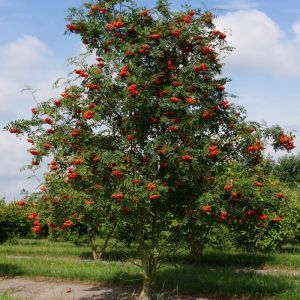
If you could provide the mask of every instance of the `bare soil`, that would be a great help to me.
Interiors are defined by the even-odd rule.
[[[12,277],[0,277],[0,293],[9,292],[14,297],[18,297],[25,300],[95,300],[136,300],[139,291],[126,287],[108,286],[76,282],[71,282],[54,280],[50,280],[43,278],[36,278]],[[175,293],[171,293],[168,295],[161,296],[156,299],[181,300],[204,300],[209,299],[185,295],[180,296]]]
[[[119,286],[77,282],[72,281],[56,280],[45,278],[6,277],[0,277],[0,293],[9,292],[14,297],[24,300],[137,300],[140,291],[132,287]],[[161,300],[223,300],[228,298],[206,296],[208,297],[193,296],[190,294],[179,294],[175,291],[166,291],[162,294],[158,294],[154,299]],[[259,270],[248,268],[250,269],[236,269],[236,272],[255,272],[263,274],[271,274],[275,275],[279,273],[282,274],[294,276],[300,276],[300,270],[264,269]]]

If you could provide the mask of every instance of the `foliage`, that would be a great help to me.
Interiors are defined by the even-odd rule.
[[[24,210],[14,203],[8,204],[1,203],[0,206],[0,243],[4,242],[5,240],[10,239],[16,237],[23,237],[27,236],[30,231],[30,223]]]
[[[59,241],[67,241],[72,242],[77,246],[84,245],[89,243],[87,233],[87,229],[85,225],[81,223],[77,223],[77,224],[73,226],[68,230],[51,230],[50,233],[49,238],[50,240]]]
[[[97,58],[91,66],[82,59],[72,59],[78,65],[73,74],[63,84],[64,90],[58,98],[42,102],[32,109],[32,119],[12,122],[6,127],[9,131],[27,139],[32,146],[29,151],[33,158],[30,168],[37,168],[46,156],[53,158],[45,175],[45,181],[40,192],[27,200],[35,209],[30,216],[34,223],[33,231],[39,234],[46,223],[53,231],[70,230],[82,223],[93,248],[95,237],[100,234],[107,242],[114,233],[131,244],[133,236],[137,242],[144,279],[142,299],[149,299],[155,281],[158,264],[161,257],[181,243],[187,243],[192,248],[199,244],[214,223],[224,222],[236,227],[264,227],[269,214],[279,222],[281,217],[277,216],[276,194],[268,187],[269,181],[261,173],[263,150],[268,141],[274,144],[275,149],[290,150],[294,148],[292,135],[283,131],[279,126],[268,128],[258,123],[246,121],[245,110],[227,100],[230,96],[225,87],[230,80],[222,77],[222,55],[232,51],[226,42],[226,34],[217,30],[213,23],[213,16],[209,11],[193,10],[186,6],[183,11],[173,12],[166,0],[157,1],[157,6],[150,10],[136,7],[132,1],[113,0],[85,3],[81,9],[71,9],[66,32],[78,34],[88,49],[96,52]],[[127,237],[125,233],[128,228],[135,234]],[[240,168],[240,175],[233,172],[235,168]],[[250,212],[249,218],[244,218],[245,213]]]
[[[295,187],[299,186],[300,180],[300,156],[299,154],[297,155],[292,155],[286,156],[279,158],[278,162],[274,165],[273,175],[281,181],[287,183],[290,187]]]

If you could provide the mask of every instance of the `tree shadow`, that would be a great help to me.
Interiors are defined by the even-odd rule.
[[[234,268],[214,268],[207,266],[177,265],[179,266],[169,265],[163,265],[158,273],[157,287],[157,291],[171,291],[178,290],[181,295],[183,291],[190,296],[193,295],[211,297],[215,299],[232,299],[236,296],[247,299],[259,299],[269,297],[269,298],[286,293],[292,294],[291,299],[296,299],[295,297],[300,294],[299,278],[288,276],[282,276],[267,274],[259,274],[252,271],[248,272],[239,271]],[[124,271],[114,272],[108,280],[111,284],[107,284],[110,288],[103,293],[103,286],[94,287],[89,290],[94,292],[91,296],[87,296],[81,300],[106,299],[118,299],[121,295],[120,299],[129,299],[134,293],[138,293],[142,280],[141,273],[125,269]],[[0,276],[16,276],[25,275],[25,272],[15,264],[11,263],[0,263]],[[102,293],[101,297],[98,295],[102,288]],[[191,299],[186,296],[181,299]]]
[[[202,267],[184,266],[176,267],[172,266],[162,267],[158,274],[158,282],[161,287],[170,288],[178,288],[179,290],[183,290],[195,292],[199,292],[204,295],[212,295],[217,297],[217,299],[231,299],[235,295],[250,297],[250,299],[261,299],[259,298],[274,296],[288,292],[296,295],[300,292],[299,281],[288,276],[280,276],[268,274],[258,274],[255,272],[244,272],[233,269],[214,269]]]
[[[16,264],[10,263],[0,263],[0,276],[15,276],[22,275],[24,274],[23,270],[19,268]]]
[[[140,291],[141,290],[137,287],[117,286],[113,286],[110,288],[103,288],[103,286],[97,286],[95,287],[86,289],[83,291],[93,292],[93,294],[88,296],[81,297],[80,300],[100,300],[98,299],[107,300],[114,300],[123,299],[121,300],[129,299],[133,299],[133,297],[137,297]]]
[[[79,256],[81,259],[86,259],[93,260],[93,256],[91,251],[83,251],[85,252],[81,252]]]
[[[274,255],[278,253],[269,253],[247,252],[237,252],[239,253],[229,252],[210,251],[204,253],[201,257],[197,258],[192,258],[187,254],[177,254],[169,257],[165,259],[165,262],[174,263],[179,263],[187,265],[198,266],[207,266],[219,268],[231,267],[242,268],[261,268],[267,264],[274,265],[279,263],[280,265],[280,260],[284,260],[283,258],[278,260],[278,256]],[[292,261],[291,256],[288,261]],[[294,261],[297,263],[297,260]]]
[[[168,298],[156,298],[159,299],[197,299],[197,297],[205,297],[211,299],[269,299],[284,294],[292,295],[289,299],[296,299],[296,296],[300,294],[299,280],[295,277],[266,274],[260,274],[253,272],[244,272],[229,268],[221,270],[219,269],[212,269],[208,267],[180,266],[165,265],[158,271],[157,286],[156,292],[159,296],[160,294],[175,295],[175,290],[181,298],[172,297]],[[113,285],[118,284],[117,288],[113,286],[102,298],[82,298],[82,300],[104,299],[129,299],[134,294],[138,294],[142,281],[141,275],[137,273],[135,274],[124,272],[114,274],[110,281]],[[103,287],[95,288],[95,294]],[[116,295],[123,295],[119,298]]]
[[[272,256],[268,254],[258,253],[208,253],[204,254],[200,261],[202,265],[203,264],[207,266],[230,267],[243,267],[248,268],[246,267],[258,268],[264,266],[268,262],[272,261]]]
[[[293,244],[288,244],[284,246],[280,249],[280,253],[295,254],[300,254],[300,241],[298,241],[298,244],[292,245]]]
[[[123,248],[125,249],[112,249],[107,251],[102,255],[101,260],[104,261],[124,261],[129,259],[133,259],[137,258],[137,250],[127,249]],[[80,253],[80,258],[85,259],[89,259],[93,260],[93,257],[92,252],[87,251]]]

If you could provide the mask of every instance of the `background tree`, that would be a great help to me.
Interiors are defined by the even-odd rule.
[[[12,202],[12,203],[7,204],[3,201],[0,201],[0,243],[12,238],[19,237],[26,237],[30,233],[30,229],[31,223],[27,218],[27,210],[22,209],[26,203],[24,200],[21,200],[16,203]]]
[[[295,187],[299,185],[300,181],[300,158],[299,154],[297,155],[292,155],[286,156],[279,158],[278,162],[274,165],[273,171],[273,175],[281,181],[286,183],[291,187]]]

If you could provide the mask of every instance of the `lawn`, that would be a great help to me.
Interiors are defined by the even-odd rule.
[[[12,296],[10,293],[6,292],[5,293],[1,293],[0,296],[0,300],[28,300],[26,299],[20,299],[22,298]]]
[[[191,293],[231,298],[238,296],[247,299],[300,299],[300,256],[296,253],[276,253],[272,254],[237,252],[229,252],[223,253],[219,251],[207,250],[204,255],[201,263],[192,263],[188,261],[184,254],[174,256],[172,260],[162,265],[158,273],[158,287],[162,288],[177,289]],[[109,283],[125,285],[139,285],[141,281],[140,269],[129,260],[123,261],[115,259],[117,251],[110,249],[111,253],[108,260],[97,262],[87,259],[89,255],[89,247],[77,247],[70,243],[60,243],[43,240],[19,240],[18,245],[6,243],[0,246],[0,275],[35,277],[44,277],[60,279]],[[276,269],[278,272],[264,273],[256,273],[254,269]],[[9,296],[3,295],[1,299],[10,299]]]

